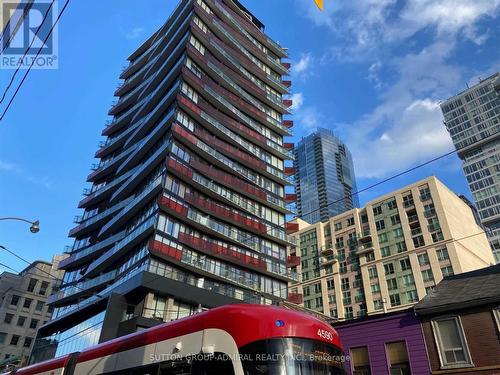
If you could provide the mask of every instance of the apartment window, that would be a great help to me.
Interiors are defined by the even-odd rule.
[[[348,290],[350,286],[349,279],[350,278],[345,278],[341,279],[341,289],[344,290]]]
[[[395,215],[391,216],[391,223],[392,225],[396,225],[400,224],[401,220],[400,222],[400,216],[398,215]]]
[[[413,205],[414,203],[413,198],[414,197],[410,194],[403,197],[403,203],[405,207],[408,207]]]
[[[306,281],[310,279],[310,272],[308,271],[304,272],[302,274],[303,281]]]
[[[439,351],[441,364],[444,367],[455,367],[472,365],[469,352],[462,327],[458,317],[448,317],[444,318],[438,319],[432,321],[433,330]]]
[[[409,258],[403,258],[405,259],[401,259],[400,262],[401,270],[403,271],[410,270],[411,268],[411,266]]]
[[[404,242],[400,242],[396,243],[397,254],[398,253],[400,253],[406,251],[407,249],[406,243],[403,241]]]
[[[198,95],[196,91],[191,87],[185,83],[182,83],[182,88],[181,88],[183,93],[194,102],[197,103],[198,103]]]
[[[387,206],[389,210],[393,210],[397,208],[397,204],[395,199],[392,200],[387,203]]]
[[[385,229],[385,222],[382,218],[382,220],[379,220],[375,222],[376,228],[379,231]]]
[[[42,311],[45,304],[43,301],[37,301],[36,305],[35,310],[40,312]]]
[[[316,308],[322,308],[323,306],[323,304],[322,297],[316,297],[315,302]]]
[[[307,256],[307,248],[302,248],[300,249],[301,255],[302,257]]]
[[[442,231],[438,231],[431,234],[431,235],[433,242],[434,243],[445,240],[444,239],[444,237]]]
[[[378,235],[379,244],[380,243],[384,243],[388,241],[388,237],[386,233],[382,233]]]
[[[191,36],[190,40],[190,44],[193,45],[203,56],[205,53],[205,47],[200,43],[198,39],[193,36]]]
[[[399,294],[392,294],[391,296],[390,294],[390,299],[391,305],[392,307],[401,305],[401,302]]]
[[[303,270],[306,268],[308,268],[308,259],[305,259],[301,261],[301,266]]]
[[[390,373],[392,375],[410,375],[411,373],[406,344],[404,341],[400,341],[386,344],[387,357],[389,361]]]
[[[316,283],[315,285],[314,283],[314,289],[316,294],[321,293],[321,285],[320,283]]]
[[[436,252],[437,256],[439,261],[443,261],[449,259],[449,255],[447,249],[445,248],[441,248],[443,249],[437,249]]]
[[[311,300],[305,300],[304,302],[304,306],[309,309],[311,309],[312,305],[311,304]]]
[[[430,286],[425,288],[426,295],[431,293],[434,289],[434,286]]]
[[[303,290],[303,296],[305,297],[309,297],[310,295],[310,287],[308,286],[306,287],[304,287]]]
[[[19,342],[20,336],[16,335],[12,335],[10,343],[10,345],[17,346],[18,342]]]
[[[10,305],[15,306],[17,306],[19,302],[20,298],[20,296],[16,295],[12,295]]]
[[[339,272],[342,273],[346,273],[347,271],[347,262],[343,261],[345,262],[340,262],[339,265]]]
[[[402,238],[404,236],[403,231],[403,229],[401,228],[396,228],[395,230],[394,228],[393,235],[394,233],[394,238],[397,239]]]
[[[381,248],[381,255],[382,257],[386,257],[391,255],[390,247],[388,246],[386,246]]]
[[[422,277],[424,282],[434,281],[432,270],[429,269],[427,270],[422,271]]]
[[[420,247],[425,246],[425,244],[424,239],[422,235],[418,235],[420,236],[413,237],[413,243],[415,248],[419,248]]]
[[[343,299],[343,303],[344,305],[348,305],[352,303],[351,295],[350,291],[344,291],[343,293],[342,291]]]
[[[390,275],[395,273],[394,269],[394,265],[391,263],[386,263],[388,264],[384,264],[384,268],[385,272],[386,275]]]
[[[398,288],[397,280],[394,278],[392,279],[387,279],[387,284],[388,290],[394,290]]]
[[[354,317],[353,312],[353,308],[352,306],[348,306],[344,308],[345,315],[345,319],[352,319]]]
[[[366,261],[367,262],[369,262],[375,260],[375,256],[373,252],[370,252],[365,255]]]
[[[37,319],[31,319],[30,324],[30,329],[36,329],[39,322],[39,320]]]
[[[4,344],[7,336],[7,333],[3,332],[0,332],[0,344]]]
[[[382,214],[382,207],[380,206],[375,206],[377,207],[373,207],[373,212],[375,216]]]
[[[26,321],[26,317],[24,316],[20,316],[18,317],[17,326],[23,327]]]
[[[27,290],[28,292],[33,293],[38,281],[37,279],[31,278],[30,279]]]
[[[422,253],[418,255],[418,261],[420,266],[424,266],[429,264],[430,262],[427,253]]]
[[[341,230],[342,228],[342,223],[340,222],[336,222],[335,224],[334,222],[334,227],[336,231]]]
[[[4,318],[4,322],[8,324],[10,324],[12,322],[14,315],[9,313],[6,313]]]
[[[23,306],[23,308],[29,309],[31,306],[33,299],[25,298]]]
[[[374,308],[375,310],[379,310],[383,309],[383,301],[380,299],[376,300],[374,300]]]
[[[195,15],[194,20],[195,24],[205,33],[207,33],[207,27],[203,21],[199,18],[196,16]]]
[[[371,375],[370,363],[369,358],[368,349],[365,345],[365,347],[351,348],[351,360],[353,375]]]
[[[147,299],[148,302],[144,308],[143,316],[147,318],[152,318],[162,320],[166,319],[166,305],[167,301],[165,297],[150,294]]]
[[[374,293],[379,293],[380,291],[380,286],[377,282],[376,284],[372,284],[371,287],[371,292]]]
[[[29,337],[25,337],[24,344],[23,342],[23,347],[27,348],[31,347],[31,346],[33,339],[34,338]]]
[[[377,271],[376,267],[370,267],[368,270],[369,277],[370,279],[374,279],[378,277]]]
[[[39,291],[40,296],[41,295],[45,295],[47,292],[47,290],[49,286],[49,282],[45,281],[44,280],[41,284]]]
[[[197,2],[202,8],[204,10],[209,14],[213,13],[212,12],[211,10],[206,3],[202,0],[197,0]]]
[[[428,187],[427,187],[420,189],[420,196],[421,200],[427,200],[431,198],[431,193]]]
[[[336,318],[337,318],[337,309],[330,309],[330,316]]]
[[[418,295],[416,290],[411,290],[406,292],[406,296],[408,303],[418,302]]]
[[[333,290],[335,288],[334,279],[332,278],[327,280],[327,286],[328,290]]]
[[[351,217],[347,219],[347,226],[351,226],[354,225],[354,217]]]
[[[409,274],[411,275],[403,275],[402,279],[403,281],[403,285],[406,287],[414,285],[414,279],[413,275]]]
[[[455,275],[454,274],[452,266],[448,266],[441,268],[441,269],[443,277]]]

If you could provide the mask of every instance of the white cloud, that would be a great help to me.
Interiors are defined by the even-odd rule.
[[[34,175],[30,172],[18,166],[17,164],[0,160],[0,172],[10,173],[15,175],[26,181],[27,181],[35,185],[39,185],[48,190],[50,190],[52,186],[52,183],[48,177],[46,176],[39,177]]]
[[[378,92],[378,103],[372,110],[359,115],[357,120],[343,124],[335,124],[334,129],[347,144],[353,154],[357,177],[368,178],[382,178],[454,149],[451,140],[442,122],[442,117],[438,102],[456,93],[471,76],[479,73],[450,62],[458,44],[467,39],[478,45],[485,44],[490,32],[480,25],[479,20],[497,17],[500,10],[500,0],[361,0],[357,1],[345,0],[326,2],[324,12],[319,12],[306,0],[299,0],[303,6],[304,13],[318,26],[329,29],[332,35],[332,43],[324,57],[319,61],[326,62],[323,66],[331,65],[332,59],[338,64],[353,63],[366,70],[366,78]],[[324,115],[313,110],[315,122],[331,118],[325,111]],[[306,107],[297,112],[303,117]]]
[[[305,53],[307,54],[302,54],[300,60],[296,62],[292,62],[292,66],[291,70],[292,76],[296,78],[301,77],[305,77],[311,74],[311,71],[313,63],[313,58],[311,54],[309,53]]]
[[[144,33],[144,28],[140,27],[134,27],[133,29],[125,33],[125,37],[130,40],[136,39],[137,38]]]
[[[294,93],[291,97],[291,101],[292,99],[293,103],[290,110],[297,111],[302,107],[304,99],[303,98],[303,94],[299,92],[300,93]]]

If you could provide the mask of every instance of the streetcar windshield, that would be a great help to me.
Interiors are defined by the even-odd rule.
[[[240,349],[241,358],[245,375],[330,375],[345,374],[344,367],[344,358],[340,349],[333,345],[318,341],[305,339],[289,338],[280,338],[260,341],[247,345]]]

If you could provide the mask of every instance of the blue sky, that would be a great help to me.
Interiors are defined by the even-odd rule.
[[[243,0],[244,4],[266,24],[267,33],[290,50],[295,112],[295,140],[311,132],[317,126],[332,128],[347,144],[353,153],[359,189],[404,169],[451,150],[452,145],[443,125],[438,102],[464,89],[465,85],[499,69],[500,63],[499,0],[325,0],[325,10],[321,13],[310,0]],[[73,243],[67,237],[74,216],[81,213],[77,208],[85,183],[113,97],[119,74],[129,54],[168,18],[177,1],[167,0],[92,0],[78,1],[72,0],[59,25],[59,69],[32,71],[6,117],[0,124],[0,216],[19,216],[41,220],[41,231],[33,236],[22,223],[0,221],[0,243],[29,260],[49,258]],[[457,193],[470,195],[457,158],[453,156],[371,190],[360,196],[361,203],[429,175],[435,175]],[[6,253],[0,253],[0,261],[20,270],[26,265]],[[13,71],[0,70],[0,89],[5,87]]]

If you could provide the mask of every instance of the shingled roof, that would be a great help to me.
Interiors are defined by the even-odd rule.
[[[426,315],[467,308],[470,307],[496,303],[500,303],[500,264],[497,265],[447,277],[442,280],[431,293],[415,305],[415,310],[418,315]]]

